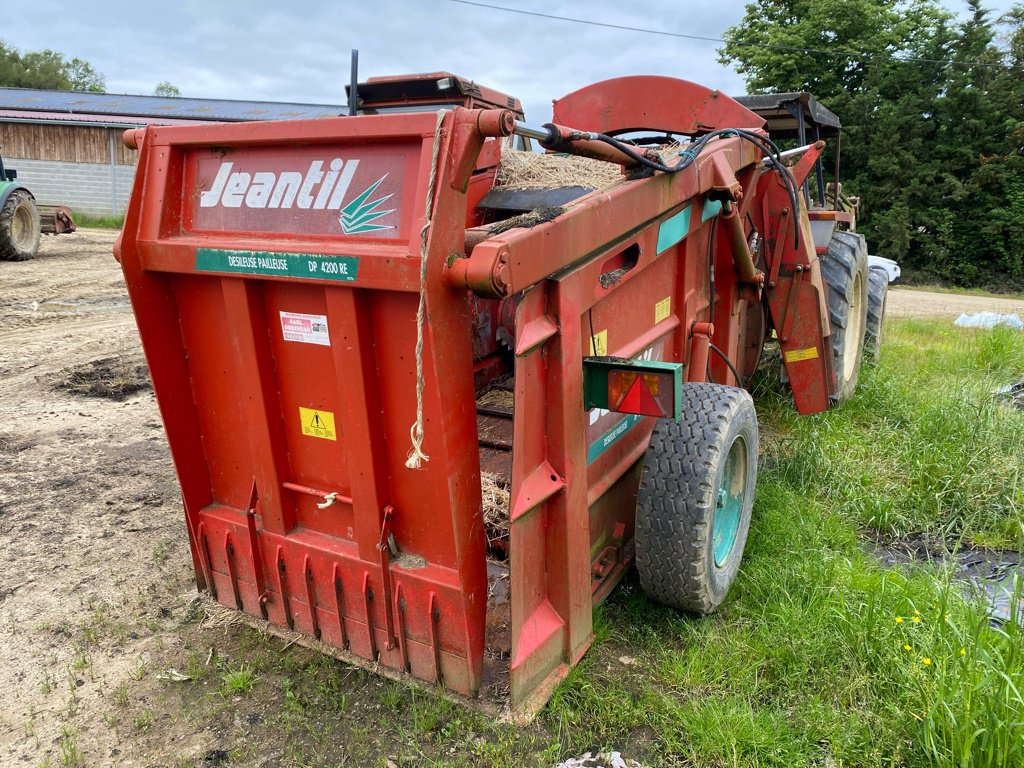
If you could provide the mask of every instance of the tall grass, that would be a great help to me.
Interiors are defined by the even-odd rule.
[[[1022,652],[1024,645],[1020,626],[1021,610],[1013,610],[1013,620],[1000,627],[991,627],[986,617],[975,612],[965,624],[944,613],[939,615],[931,631],[925,630],[915,651],[931,663],[918,683],[921,702],[922,748],[935,764],[959,766],[1024,766],[1024,699],[1021,694],[1024,678]],[[1014,604],[1020,606],[1020,581],[1015,586]]]
[[[864,539],[924,536],[934,549],[966,543],[1021,546],[1024,414],[1005,407],[991,393],[996,386],[1024,377],[1024,334],[1003,331],[965,332],[935,323],[910,321],[893,325],[880,363],[865,368],[856,398],[842,407],[816,417],[798,418],[773,382],[761,382],[758,402],[765,444],[750,539],[740,575],[728,601],[713,618],[693,619],[647,601],[633,580],[617,590],[599,614],[600,642],[559,688],[544,717],[549,730],[560,735],[566,755],[594,746],[634,748],[630,755],[654,765],[731,766],[937,766],[963,768],[1024,767],[1024,638],[1018,626],[992,627],[983,606],[967,599],[950,566],[886,568],[864,547]],[[624,653],[638,661],[626,666],[618,660]]]
[[[760,380],[762,417],[779,438],[766,445],[766,458],[778,477],[805,494],[829,503],[853,522],[892,538],[920,534],[936,545],[961,540],[980,546],[1018,548],[1024,543],[1024,419],[993,394],[996,388],[1024,377],[1024,333],[1004,328],[970,333],[935,322],[911,320],[893,326],[881,364],[864,367],[856,396],[842,407],[816,417],[798,418],[767,375]]]

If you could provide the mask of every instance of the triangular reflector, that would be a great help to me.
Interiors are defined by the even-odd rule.
[[[665,415],[659,403],[651,394],[642,375],[637,377],[616,410],[623,412],[661,417]]]

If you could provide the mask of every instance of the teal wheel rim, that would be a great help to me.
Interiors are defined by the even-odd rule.
[[[712,542],[714,560],[716,567],[723,567],[733,556],[737,542],[747,482],[747,473],[746,446],[742,437],[737,437],[730,448],[723,471],[721,482],[716,494]]]

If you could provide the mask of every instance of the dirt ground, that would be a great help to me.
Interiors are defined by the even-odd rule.
[[[890,288],[887,306],[887,317],[914,317],[935,316],[955,318],[962,313],[974,313],[989,311],[1001,314],[1016,314],[1024,320],[1024,300],[1012,299],[990,296],[980,296],[913,290],[896,286]]]
[[[70,236],[45,239],[36,261],[0,264],[0,649],[0,692],[0,765],[157,765],[291,765],[305,743],[280,743],[260,725],[268,718],[266,700],[234,697],[225,681],[266,639],[209,626],[196,599],[177,484],[119,268],[111,254],[114,232],[86,229]],[[1024,314],[1024,302],[893,289],[888,313],[897,316],[988,310]],[[341,667],[345,692],[391,685],[375,677]],[[316,655],[296,648],[288,664],[315,668]],[[381,751],[368,733],[366,754],[382,765]],[[338,758],[338,764],[365,764],[356,752]],[[358,723],[359,711],[345,714]]]
[[[72,764],[81,756],[90,765],[113,764],[125,749],[118,733],[117,698],[142,676],[159,642],[161,627],[183,612],[179,601],[190,577],[179,493],[160,421],[142,361],[139,339],[118,265],[111,256],[114,232],[82,231],[70,236],[44,239],[39,257],[33,262],[0,264],[0,645],[0,688],[6,697],[0,715],[0,765]]]

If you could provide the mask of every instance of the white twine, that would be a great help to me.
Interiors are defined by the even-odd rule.
[[[338,496],[338,492],[331,492],[323,496],[323,502],[316,504],[317,508],[322,510],[328,508],[334,504]]]
[[[420,231],[421,249],[420,291],[417,315],[416,370],[416,420],[410,429],[411,447],[405,466],[411,469],[419,469],[429,458],[422,450],[424,436],[423,421],[423,392],[424,386],[423,363],[423,341],[426,312],[427,250],[427,243],[433,208],[442,123],[447,110],[438,110],[431,159],[431,167],[427,190],[424,223]]]

